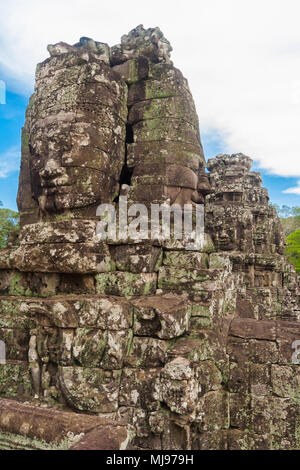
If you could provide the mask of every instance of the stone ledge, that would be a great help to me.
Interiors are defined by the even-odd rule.
[[[35,440],[52,444],[56,447],[60,444],[64,442],[66,448],[74,450],[123,450],[127,449],[133,437],[133,431],[127,423],[110,420],[106,420],[97,416],[78,414],[73,412],[42,408],[7,399],[0,399],[0,433],[7,433]]]

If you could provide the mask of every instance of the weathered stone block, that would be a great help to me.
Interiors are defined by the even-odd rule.
[[[164,254],[163,265],[166,266],[178,268],[193,269],[197,269],[208,268],[208,257],[207,253],[190,252],[176,251],[166,251]]]
[[[195,127],[187,122],[171,118],[167,118],[162,120],[158,119],[150,119],[139,122],[133,126],[134,142],[154,141],[161,140],[179,141],[196,146],[200,144],[200,137]]]
[[[145,101],[141,101],[133,105],[130,109],[128,117],[128,122],[132,125],[142,120],[157,119],[163,120],[169,118],[181,119],[190,123],[194,126],[198,126],[198,120],[194,103],[191,97],[189,100],[187,96],[179,96],[181,95],[162,99],[154,99]]]
[[[147,58],[137,58],[135,59],[127,60],[126,62],[116,65],[113,68],[114,71],[117,72],[126,83],[130,85],[139,81],[140,80],[148,78],[149,70],[149,64]]]
[[[11,254],[12,250],[10,249],[5,249],[0,251],[0,269],[7,270],[11,267]]]
[[[277,396],[284,398],[291,398],[297,401],[300,397],[300,370],[298,365],[290,365],[292,366],[272,364],[271,369],[271,377],[272,387],[273,393]]]
[[[209,259],[208,264],[210,269],[225,269],[229,271],[231,271],[231,261],[230,257],[231,256],[226,253],[212,253],[209,255]]]
[[[209,392],[217,390],[222,388],[222,383],[223,379],[220,370],[216,366],[213,361],[209,360],[204,361],[200,361],[199,365],[195,365],[195,369],[196,373],[195,376],[200,386],[201,396]]]
[[[14,254],[14,265],[19,271],[66,273],[82,273],[105,272],[114,270],[115,266],[111,259],[108,248],[104,243],[98,242],[97,244],[89,243],[71,243],[59,244],[61,243],[46,244],[24,245],[16,250]]]
[[[158,287],[164,291],[191,292],[197,292],[201,290],[215,291],[222,288],[222,284],[220,278],[221,271],[217,270],[199,269],[188,270],[183,268],[165,267],[161,267],[159,270],[158,283]]]
[[[70,292],[73,294],[96,294],[95,284],[95,280],[94,276],[90,274],[60,273],[59,275],[59,284],[56,290],[56,294],[69,294]]]
[[[170,339],[178,337],[185,333],[188,330],[190,314],[190,308],[186,301],[185,297],[167,294],[163,296],[147,297],[143,299],[136,300],[133,302],[134,308],[134,334],[141,336],[156,336],[161,339]]]
[[[205,394],[199,401],[198,407],[202,414],[201,429],[204,431],[219,431],[222,429],[228,429],[230,420],[229,415],[229,393],[222,391],[212,391]]]
[[[271,450],[272,446],[271,435],[260,435],[248,432],[249,431],[242,431],[234,429],[230,429],[227,433],[228,445],[228,450]]]
[[[278,345],[279,357],[279,363],[284,364],[292,364],[292,356],[295,351],[292,347],[293,342],[300,339],[300,326],[297,322],[283,321],[277,321],[276,324],[277,330],[276,341]]]
[[[154,338],[134,337],[130,346],[129,352],[125,360],[125,365],[128,367],[144,368],[159,367],[163,367],[167,360],[166,352],[169,345],[167,341],[162,340]]]
[[[272,434],[283,437],[284,436],[289,435],[293,436],[295,431],[295,414],[292,418],[292,414],[295,413],[295,408],[289,399],[277,397],[259,397],[253,396],[251,404],[252,413],[251,422],[251,429],[258,434]]]
[[[276,337],[276,323],[272,321],[256,321],[252,319],[234,319],[231,325],[230,332],[232,335],[247,339],[262,339],[266,340],[275,341]]]
[[[249,345],[249,360],[255,363],[265,364],[268,363],[277,363],[279,359],[278,348],[277,343],[275,342],[260,340],[250,340]]]
[[[198,383],[194,377],[194,371],[190,361],[182,357],[178,357],[165,365],[161,372],[161,380],[162,386],[161,391],[162,401],[174,412],[181,415],[187,415],[185,414],[195,413],[198,402],[200,392],[200,388]]]
[[[250,391],[252,395],[262,396],[266,396],[271,394],[271,366],[268,364],[250,364],[249,372],[250,386]]]
[[[206,431],[203,433],[198,434],[197,438],[193,442],[192,450],[210,450],[208,451],[215,450],[227,450],[227,431],[222,430],[220,431]]]
[[[76,450],[93,449],[114,450],[116,449],[125,450],[133,438],[132,427],[123,424],[112,420],[105,420],[97,416],[92,416],[52,409],[47,409],[18,402],[14,400],[0,399],[0,442],[1,450],[3,443],[5,447],[14,450],[65,450],[69,449]]]
[[[21,330],[27,330],[35,326],[35,320],[23,309],[22,305],[22,300],[18,297],[7,297],[0,299],[0,328],[8,328],[12,329],[17,327]]]
[[[20,309],[24,315],[30,316],[33,320],[36,318],[40,324],[47,326],[53,325],[62,328],[74,328],[83,327],[114,331],[129,329],[132,325],[133,319],[133,307],[127,300],[111,297],[107,298],[99,295],[90,296],[86,295],[73,296],[68,297],[64,296],[57,296],[47,299],[31,299],[19,301]]]
[[[153,411],[158,409],[161,394],[160,379],[160,369],[158,368],[143,369],[139,370],[124,368],[122,374],[120,387],[119,404],[120,406],[141,407],[146,410]]]
[[[29,329],[23,329],[18,325],[15,324],[15,328],[0,328],[0,340],[4,342],[6,346],[6,360],[27,361],[28,357],[29,337]]]
[[[32,224],[28,225],[21,230],[19,238],[21,244],[26,244],[33,245],[37,244],[72,243],[78,243],[91,242],[95,236],[96,230],[96,222],[89,220],[60,220],[56,222],[40,222],[36,224]]]
[[[120,370],[112,371],[106,371],[96,368],[70,367],[59,367],[59,386],[66,400],[71,407],[81,411],[109,413],[117,410],[121,372]]]
[[[125,356],[131,341],[131,335],[129,330],[111,331],[95,329],[96,330],[85,328],[77,328],[71,341],[72,343],[72,355],[77,364],[84,367],[92,367],[107,370],[121,369],[123,366],[124,358]]]
[[[230,427],[241,429],[239,430],[249,429],[251,417],[251,396],[247,394],[235,393],[230,393],[229,399],[230,409]]]
[[[227,349],[227,353],[229,356],[231,361],[234,362],[249,362],[250,360],[250,346],[249,341],[248,341],[243,338],[235,337],[231,336],[228,338]]]
[[[203,166],[204,162],[203,150],[200,144],[194,145],[179,141],[176,142],[165,140],[164,141],[138,142],[130,144],[127,144],[127,149],[128,153],[127,160],[128,166],[132,167],[142,163],[161,164],[175,164],[182,165],[195,171],[198,171],[199,165]]]
[[[130,106],[136,102],[151,99],[158,99],[181,95],[185,96],[190,94],[186,80],[183,77],[180,71],[174,68],[168,67],[163,70],[163,64],[158,64],[158,68],[153,67],[151,71],[153,74],[157,76],[152,79],[133,84],[129,89],[128,98],[128,105]]]
[[[110,246],[110,251],[113,262],[116,266],[117,270],[130,272],[134,273],[151,272],[157,271],[161,264],[162,260],[162,251],[159,247],[148,244],[137,244],[133,245],[120,245]]]
[[[30,398],[32,394],[32,388],[30,374],[29,370],[29,366],[27,362],[15,361],[9,361],[5,364],[0,366],[0,396],[6,396],[15,397],[22,396],[28,398]]]
[[[156,290],[157,277],[156,273],[147,273],[137,274],[121,272],[114,272],[110,273],[97,274],[95,277],[96,281],[96,292],[100,294],[124,296],[125,297],[129,297],[154,294]]]
[[[236,363],[231,361],[230,365],[229,372],[228,388],[230,392],[235,393],[242,393],[246,394],[249,393],[249,363],[245,362],[240,362]]]

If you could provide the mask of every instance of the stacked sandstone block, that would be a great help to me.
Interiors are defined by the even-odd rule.
[[[84,38],[74,46],[61,43],[49,47],[50,58],[38,66],[35,92],[29,104],[23,135],[22,158],[18,199],[21,216],[21,233],[0,256],[0,339],[6,343],[7,363],[0,366],[0,393],[3,397],[29,400],[35,408],[42,406],[61,414],[66,409],[124,423],[132,427],[132,446],[141,449],[299,448],[298,366],[292,363],[292,342],[300,338],[298,290],[294,269],[287,263],[282,253],[284,244],[278,219],[257,173],[250,172],[251,160],[244,155],[220,156],[208,162],[210,174],[206,174],[196,111],[186,80],[170,61],[170,45],[158,28],[146,30],[140,26],[122,38],[121,44],[113,47]],[[206,224],[204,242],[199,249],[186,250],[185,240],[100,240],[96,235],[98,204],[110,202],[117,207],[121,196],[128,195],[128,203],[161,203],[192,204],[194,209],[205,200]],[[0,431],[11,436],[0,442],[11,442],[22,430],[4,425],[0,418]]]
[[[279,220],[273,207],[268,205],[268,195],[266,189],[261,187],[261,178],[258,173],[250,171],[252,161],[241,153],[236,155],[220,155],[208,161],[212,193],[208,196],[206,206],[206,227],[211,234],[220,257],[230,260],[233,272],[239,279],[240,284],[236,286],[237,297],[235,313],[229,328],[226,350],[229,360],[229,372],[227,386],[229,397],[230,426],[227,436],[227,448],[240,449],[286,449],[299,448],[299,388],[300,372],[299,365],[292,363],[293,343],[300,336],[299,309],[299,291],[294,267],[288,264],[283,254],[284,240]]]

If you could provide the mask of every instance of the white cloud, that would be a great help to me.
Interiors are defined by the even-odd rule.
[[[300,179],[297,184],[298,184],[298,186],[289,188],[283,191],[283,193],[290,194],[295,194],[300,196]]]
[[[282,176],[300,176],[299,140],[300,126],[300,0],[189,0],[185,2],[174,0],[154,0],[150,2],[114,0],[106,3],[96,0],[25,0],[11,0],[1,5],[0,31],[0,65],[9,85],[13,84],[20,89],[27,90],[31,87],[36,63],[47,57],[46,45],[62,40],[71,43],[76,42],[80,36],[89,36],[112,45],[119,42],[120,36],[142,22],[145,27],[159,26],[173,45],[173,62],[188,78],[198,111],[201,131],[208,134],[221,136],[225,152],[243,152],[254,158],[261,168]]]
[[[4,153],[0,154],[0,178],[4,178],[8,177],[11,173],[19,170],[20,164],[20,148],[16,146],[10,148],[6,151]]]

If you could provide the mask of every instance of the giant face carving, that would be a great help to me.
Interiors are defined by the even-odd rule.
[[[118,184],[122,167],[124,163],[127,107],[127,86],[105,61],[100,53],[88,50],[85,43],[77,46],[68,46],[67,51],[61,44],[50,47],[51,57],[38,67],[35,92],[27,113],[27,124],[29,132],[29,162],[32,194],[42,210],[53,212],[112,201],[118,192]]]
[[[111,146],[115,148],[110,157],[106,152],[98,147],[94,137],[96,129],[84,122],[50,127],[46,125],[40,127],[31,139],[30,150],[31,157],[30,161],[31,183],[33,195],[42,210],[51,212],[87,206],[104,201],[112,201],[118,192],[118,182],[122,167],[123,150],[125,143],[115,137],[111,131]],[[98,128],[99,135],[103,135],[102,129]],[[40,120],[39,125],[44,124]],[[117,141],[116,145],[113,140]]]

